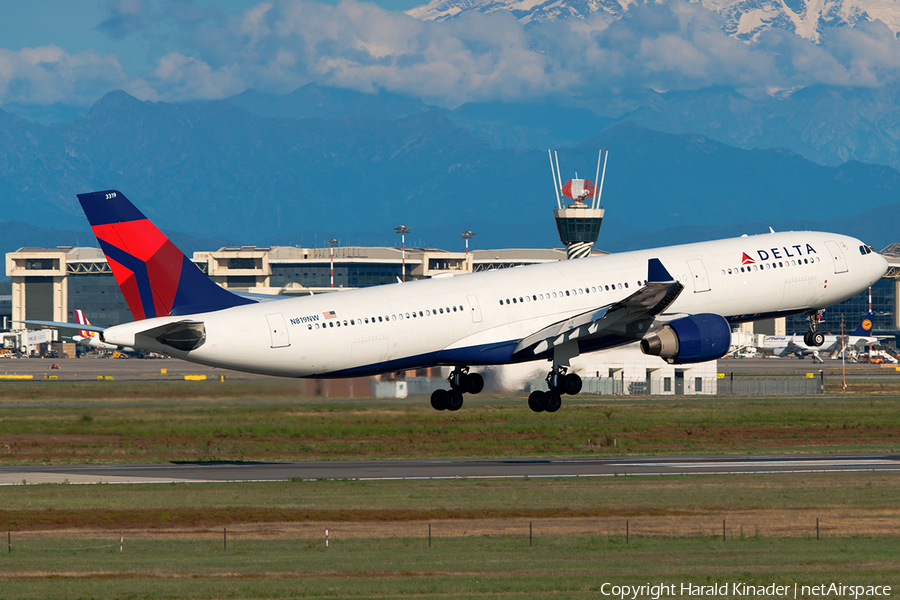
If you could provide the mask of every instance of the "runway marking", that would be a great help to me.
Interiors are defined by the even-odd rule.
[[[783,465],[795,466],[818,465],[840,465],[844,464],[861,465],[893,465],[900,468],[900,461],[884,459],[834,459],[832,460],[769,460],[740,462],[742,461],[697,462],[654,462],[610,463],[611,467],[621,466],[638,467],[644,466],[648,467],[701,468],[718,467],[724,464],[737,466],[760,467]]]

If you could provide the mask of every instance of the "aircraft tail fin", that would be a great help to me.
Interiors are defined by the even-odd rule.
[[[76,322],[80,325],[86,325],[90,326],[91,324],[81,309],[75,309],[74,313],[76,318]],[[79,334],[82,338],[89,339],[95,337],[96,333],[97,332],[85,330],[80,330]]]
[[[108,190],[83,194],[77,196],[104,253],[135,320],[156,317],[213,311],[254,302],[232,293],[218,286],[193,263],[119,191]]]
[[[869,312],[862,320],[859,326],[853,331],[852,336],[867,337],[871,337],[873,327],[874,313]]]

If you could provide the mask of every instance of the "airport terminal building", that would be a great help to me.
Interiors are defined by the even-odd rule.
[[[469,253],[451,252],[430,248],[356,247],[315,248],[244,246],[194,253],[193,262],[222,287],[236,291],[266,294],[304,295],[394,283],[400,280],[413,280],[563,260],[567,257],[565,249],[521,249],[477,250]],[[11,315],[13,320],[44,320],[74,322],[74,309],[81,309],[93,325],[109,326],[134,320],[100,248],[80,247],[62,247],[56,249],[24,248],[6,255],[6,274],[12,278]]]

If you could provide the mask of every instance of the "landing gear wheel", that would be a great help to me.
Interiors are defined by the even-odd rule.
[[[444,397],[444,403],[447,409],[451,411],[458,411],[463,405],[464,400],[462,393],[455,390],[450,390]]]
[[[528,405],[530,409],[534,412],[543,412],[545,409],[545,397],[546,393],[539,390],[534,390],[529,396],[528,401]]]
[[[463,366],[456,366],[449,376],[448,381],[452,390],[462,393],[467,393],[476,394],[482,391],[484,387],[484,379],[479,373],[469,373],[469,367]]]
[[[562,392],[569,395],[576,395],[582,390],[582,380],[577,374],[571,373],[565,376],[562,381]]]
[[[436,410],[445,410],[447,407],[445,400],[447,393],[444,389],[438,389],[433,392],[431,396],[431,406]]]
[[[825,337],[821,332],[811,331],[804,334],[804,342],[807,346],[814,347],[819,347],[823,345]]]
[[[479,394],[484,388],[484,378],[478,373],[469,373],[465,379],[465,392],[472,394]]]
[[[544,410],[549,413],[555,412],[559,410],[561,406],[561,396],[557,393],[552,391],[547,393],[544,397]]]

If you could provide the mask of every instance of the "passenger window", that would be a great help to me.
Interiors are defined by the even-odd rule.
[[[420,317],[424,316],[422,311],[419,311],[419,315]]]
[[[519,297],[519,302],[521,303],[523,302],[523,298],[521,297]]]
[[[378,317],[379,322],[382,322],[383,320],[381,316]]]
[[[313,327],[311,323],[309,326],[308,324],[308,329],[311,330],[313,329]]]
[[[391,315],[391,319],[392,321],[396,321],[397,319],[396,320],[396,315]]]
[[[333,321],[329,323],[329,327],[333,327],[332,328],[334,327],[334,323]]]
[[[320,327],[318,323],[315,324],[315,329],[319,329]]]
[[[625,282],[624,285],[625,288],[627,289],[629,287],[627,282]]]
[[[442,308],[439,309],[440,314],[443,314],[444,313],[444,309]]]
[[[430,310],[426,310],[425,313],[427,316],[431,316],[431,314]]]
[[[516,298],[513,298],[512,301],[514,305],[517,301]]]

